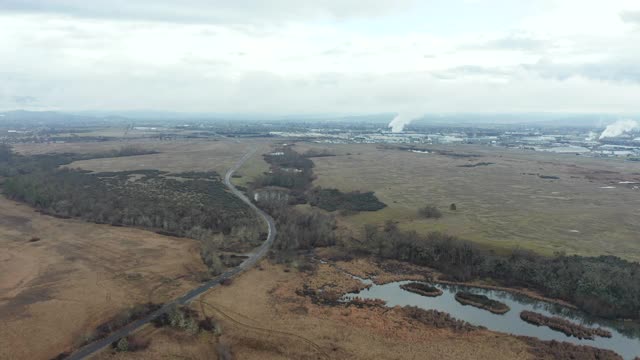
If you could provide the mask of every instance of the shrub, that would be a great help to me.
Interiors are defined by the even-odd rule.
[[[384,203],[380,202],[373,192],[354,192],[344,193],[336,189],[330,189],[314,188],[309,195],[309,202],[312,206],[316,206],[328,211],[342,210],[353,211],[377,211],[387,206]]]
[[[421,295],[431,297],[435,297],[439,296],[443,294],[442,290],[439,289],[433,286],[422,283],[414,282],[413,282],[399,286],[404,290],[415,293]]]
[[[126,337],[124,337],[117,341],[115,348],[117,352],[125,352],[129,351],[129,345],[128,341]]]
[[[133,352],[142,350],[146,349],[149,345],[150,341],[137,336],[127,336],[129,337],[124,337],[113,343],[112,342],[112,347],[118,352]]]
[[[200,321],[199,324],[199,329],[203,330],[204,331],[210,332],[219,337],[222,333],[222,329],[221,324],[210,317],[206,317],[206,318]]]
[[[491,312],[497,314],[503,314],[509,311],[510,309],[507,305],[501,302],[491,299],[484,295],[475,294],[468,292],[458,292],[455,296],[456,301],[457,301],[464,305],[469,305],[490,311]]]
[[[439,209],[435,208],[437,207],[427,205],[419,210],[418,212],[421,217],[428,218],[432,218],[436,219],[442,217],[442,214]]]
[[[154,320],[154,324],[159,327],[168,326],[195,334],[199,331],[200,327],[199,326],[198,316],[196,312],[186,307],[180,307],[174,306],[161,316]]]

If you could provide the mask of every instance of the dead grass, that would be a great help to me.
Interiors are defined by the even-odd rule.
[[[147,155],[102,159],[97,159],[78,161],[67,166],[73,168],[80,168],[97,172],[119,171],[153,169],[172,172],[203,171],[215,170],[222,175],[247,151],[247,145],[226,140],[214,141],[206,141],[202,140],[194,141],[182,141],[160,142],[153,148],[160,153]]]
[[[134,146],[144,149],[156,151],[160,153],[125,157],[93,159],[73,162],[66,167],[77,168],[99,172],[138,170],[151,169],[172,172],[203,171],[215,170],[222,175],[252,146],[256,146],[265,151],[259,152],[237,173],[242,174],[247,173],[249,179],[255,173],[261,173],[260,162],[264,163],[261,156],[268,148],[269,140],[252,139],[240,141],[221,139],[160,141],[143,139],[125,140],[118,140],[102,142],[47,144],[19,144],[14,147],[16,151],[25,154],[61,153],[65,152],[76,153],[96,153],[120,149],[126,146]]]
[[[343,191],[373,191],[388,207],[378,211],[340,217],[342,232],[359,238],[364,223],[382,224],[388,220],[397,221],[402,229],[422,232],[443,231],[500,249],[519,247],[547,254],[559,251],[584,255],[615,255],[631,260],[640,260],[640,250],[636,241],[640,223],[635,220],[640,213],[636,200],[640,192],[631,185],[618,183],[625,181],[640,181],[640,164],[615,160],[590,159],[569,155],[540,153],[475,146],[440,147],[447,150],[477,155],[472,159],[433,154],[419,154],[406,151],[377,149],[375,145],[326,145],[302,143],[296,146],[297,151],[303,152],[309,149],[328,149],[339,156],[314,158],[316,178],[314,185],[337,188]],[[417,210],[427,204],[437,206],[445,215],[440,219],[423,219],[418,216]],[[492,162],[492,165],[479,167],[459,167],[466,164],[480,161]],[[538,175],[559,176],[558,180],[543,179]],[[457,204],[457,211],[448,210],[451,203]],[[616,189],[602,189],[613,185]]]
[[[324,287],[350,279],[347,275],[324,268],[319,271],[319,276],[295,272],[285,272],[283,267],[263,262],[262,270],[254,269],[239,277],[231,286],[217,288],[203,296],[203,306],[195,302],[193,307],[223,322],[223,335],[219,340],[230,346],[236,359],[473,359],[484,358],[499,359],[530,358],[526,345],[521,341],[510,336],[481,330],[463,334],[455,333],[451,330],[430,327],[416,321],[408,321],[405,313],[399,309],[318,306],[311,303],[310,299],[296,295],[296,290],[304,284],[311,284],[315,287]],[[188,344],[181,338],[153,337],[150,348],[143,353],[129,354],[119,354],[112,358],[123,359],[149,359],[164,358],[159,354],[174,354],[193,359],[211,359],[214,353],[214,339],[201,335]],[[111,355],[103,354],[99,359],[112,359]]]
[[[197,275],[206,270],[200,260],[196,241],[168,237],[142,230],[85,223],[77,220],[63,220],[39,214],[24,205],[0,198],[0,264],[0,318],[3,324],[0,328],[0,359],[47,359],[67,350],[104,320],[121,310],[138,303],[166,301],[195,286]],[[40,242],[29,242],[32,237],[40,237]]]

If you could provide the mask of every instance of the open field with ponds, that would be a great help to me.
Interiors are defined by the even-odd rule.
[[[338,156],[313,158],[315,179],[314,185],[346,191],[375,191],[376,196],[388,206],[382,210],[339,217],[343,230],[356,237],[360,236],[364,225],[369,223],[381,225],[388,220],[396,221],[402,229],[421,232],[442,231],[470,240],[500,248],[525,248],[549,255],[560,250],[571,254],[590,255],[615,255],[629,260],[640,261],[640,246],[637,235],[640,231],[640,222],[636,221],[640,213],[640,192],[634,183],[640,181],[640,163],[618,160],[586,158],[578,156],[466,145],[430,147],[440,153],[416,153],[405,150],[380,148],[375,145],[349,145],[298,143],[295,150],[301,153],[310,149],[326,150]],[[436,205],[444,215],[439,219],[423,219],[418,214],[418,209],[426,205]],[[448,210],[451,203],[456,203],[457,211]]]
[[[217,341],[224,344],[236,359],[422,359],[428,358],[449,359],[471,359],[480,358],[503,359],[533,359],[525,342],[507,335],[481,330],[465,333],[457,333],[447,328],[437,328],[407,319],[399,309],[345,307],[341,306],[324,306],[313,304],[308,297],[297,295],[296,291],[306,284],[314,288],[331,288],[337,291],[347,291],[359,282],[329,265],[320,265],[314,275],[310,274],[272,264],[264,261],[261,266],[242,275],[230,285],[217,288],[204,295],[202,303],[195,301],[191,308],[221,322],[222,334],[218,340],[209,333],[190,335],[182,331],[167,329],[148,329],[140,335],[151,341],[149,348],[141,352],[127,353],[104,352],[97,359],[152,359],[177,357],[195,359],[211,359],[216,352]]]

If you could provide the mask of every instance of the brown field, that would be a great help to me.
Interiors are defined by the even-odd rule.
[[[177,296],[196,286],[203,273],[207,270],[200,260],[198,242],[194,240],[168,237],[143,230],[86,223],[81,221],[60,219],[39,214],[27,206],[0,197],[0,317],[4,325],[0,328],[0,359],[28,358],[33,359],[48,359],[77,345],[98,325],[117,313],[135,304],[150,302],[164,302]],[[229,139],[164,141],[136,139],[135,140],[80,143],[34,144],[15,145],[15,151],[26,154],[39,154],[55,152],[94,153],[117,149],[132,145],[161,152],[157,154],[89,160],[74,162],[70,167],[98,171],[114,171],[144,169],[155,169],[173,172],[214,170],[222,174],[252,146],[261,148],[254,157],[241,171],[249,176],[255,173],[252,163],[259,164],[268,146],[258,140],[240,142]],[[30,243],[33,238],[41,239]]]
[[[640,181],[640,164],[471,146],[458,146],[444,149],[475,155],[472,159],[380,149],[373,145],[324,145],[301,143],[296,146],[299,153],[311,148],[327,148],[339,156],[314,158],[315,185],[342,189],[373,191],[388,207],[379,211],[338,217],[341,230],[357,237],[365,223],[383,224],[387,220],[397,221],[402,228],[423,232],[439,230],[499,248],[521,247],[549,254],[556,250],[588,255],[611,254],[640,261],[640,249],[637,242],[640,193],[630,185],[617,184],[623,181]],[[0,197],[0,313],[0,359],[46,359],[71,348],[100,323],[135,303],[166,301],[194,287],[205,268],[200,259],[196,241],[162,236],[148,231],[59,219],[35,213],[32,209]],[[358,282],[328,265],[320,265],[316,274],[306,274],[264,261],[261,266],[240,276],[230,285],[214,289],[192,304],[192,309],[221,321],[224,334],[218,339],[208,333],[193,335],[165,328],[147,327],[136,335],[150,341],[150,348],[137,353],[102,352],[97,359],[214,359],[218,340],[229,347],[236,359],[481,359],[533,359],[525,340],[484,330],[461,334],[408,320],[399,308],[363,308],[314,305],[309,298],[295,294],[304,285],[341,291],[359,286]],[[254,145],[259,150],[239,171],[234,182],[242,186],[269,168],[260,155],[269,151],[271,140],[193,140],[161,141],[138,139],[98,143],[32,144],[15,146],[18,151],[31,154],[51,152],[97,152],[135,145],[161,152],[157,154],[74,162],[70,167],[98,171],[155,169],[173,172],[214,170],[222,174]],[[338,263],[341,268],[361,276],[381,270],[363,260]],[[438,220],[418,218],[417,209],[426,204],[439,206],[445,216]],[[411,270],[408,274],[378,273],[380,282],[402,278],[420,279],[424,274]],[[495,163],[489,166],[458,167],[485,161]],[[560,179],[541,179],[537,174],[555,176]],[[449,203],[457,203],[457,211],[448,210]]]
[[[514,337],[482,330],[461,334],[445,328],[430,327],[407,319],[399,309],[341,307],[313,305],[308,298],[296,295],[295,290],[307,284],[313,287],[328,286],[337,290],[353,287],[353,279],[327,265],[320,265],[317,275],[302,274],[293,269],[286,273],[283,266],[271,264],[265,261],[261,269],[253,269],[236,279],[231,286],[216,288],[203,296],[202,303],[195,301],[192,308],[222,321],[222,332],[219,341],[230,347],[235,359],[478,359],[523,359],[532,358],[525,343]],[[151,340],[150,347],[142,352],[122,353],[104,352],[97,359],[170,359],[174,358],[207,359],[215,358],[216,338],[207,333],[194,336],[170,329],[145,329],[140,336]]]
[[[640,222],[636,221],[640,213],[640,191],[631,184],[619,184],[625,181],[640,182],[640,163],[609,159],[597,159],[566,155],[465,145],[438,148],[458,153],[475,155],[472,159],[447,155],[411,153],[407,151],[379,149],[374,145],[327,145],[299,143],[296,151],[303,152],[310,148],[327,149],[339,156],[314,158],[316,179],[313,185],[337,188],[344,191],[362,190],[373,191],[389,207],[376,212],[367,212],[341,218],[344,228],[357,237],[365,223],[383,224],[387,220],[398,221],[402,228],[420,232],[443,231],[474,241],[502,248],[520,247],[548,254],[558,251],[586,255],[615,255],[638,262],[640,255],[637,236],[640,231]],[[428,204],[437,206],[445,215],[437,220],[418,218],[417,209]],[[459,167],[480,162],[492,162],[489,166]],[[542,179],[537,175],[556,176],[560,179]],[[457,204],[457,211],[448,210],[451,203]]]
[[[3,324],[0,328],[0,359],[48,359],[78,343],[100,323],[121,310],[138,303],[165,301],[195,286],[199,275],[206,270],[200,259],[196,241],[168,237],[142,230],[85,223],[80,221],[60,219],[36,213],[33,209],[0,197],[0,318]],[[39,242],[29,242],[33,238],[40,238]]]
[[[115,141],[84,143],[45,144],[28,144],[15,146],[16,151],[27,154],[34,154],[54,152],[93,153],[121,148],[125,146],[135,146],[145,149],[158,151],[158,154],[153,154],[123,157],[96,159],[77,161],[66,166],[99,172],[153,169],[172,172],[199,171],[215,170],[222,175],[252,146],[265,147],[261,140],[250,140],[238,142],[229,139],[181,140],[169,141],[147,140]]]

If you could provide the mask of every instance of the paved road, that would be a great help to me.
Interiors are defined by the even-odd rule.
[[[88,344],[76,351],[67,358],[69,360],[75,360],[84,359],[102,350],[121,338],[129,335],[155,319],[166,312],[167,310],[176,305],[183,305],[187,304],[212,288],[217,287],[224,279],[229,279],[250,268],[267,253],[273,242],[276,235],[276,229],[274,221],[270,216],[256,206],[241,192],[231,183],[231,178],[234,172],[248,159],[258,150],[254,148],[247,153],[235,164],[227,172],[224,179],[225,185],[239,198],[255,211],[268,225],[268,235],[266,241],[241,264],[239,266],[227,271],[215,278],[188,292],[183,296],[163,305],[161,308],[141,319],[137,320],[118,330],[107,337]]]

